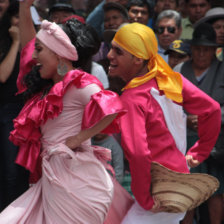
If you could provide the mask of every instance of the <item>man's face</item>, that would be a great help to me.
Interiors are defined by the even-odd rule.
[[[166,50],[169,46],[174,40],[179,39],[179,37],[182,31],[182,29],[177,27],[177,26],[174,19],[167,18],[163,18],[165,19],[160,20],[156,29],[156,32],[159,44],[162,48]]]
[[[211,65],[212,61],[213,60],[215,56],[216,48],[211,46],[192,46],[191,48],[193,64],[196,67],[194,68],[202,69],[206,69]]]
[[[169,54],[168,59],[168,64],[169,64],[171,68],[173,68],[178,64],[187,60],[189,60],[190,56],[189,58],[189,55],[180,54],[180,53],[173,51],[172,50]]]
[[[111,77],[119,76],[121,78],[126,82],[130,81],[135,72],[134,73],[134,68],[135,66],[133,62],[135,57],[131,54],[125,50],[119,45],[116,42],[112,41],[112,46],[107,56],[110,62],[110,64],[108,72]]]
[[[106,12],[105,11],[104,18],[104,27],[105,31],[107,29],[117,29],[122,23],[127,22],[127,21],[121,13],[120,11],[112,9],[113,10],[110,10]]]
[[[131,6],[128,12],[130,20],[131,23],[136,22],[141,23],[145,25],[147,25],[149,18],[149,12],[147,6],[139,7],[141,6]]]
[[[177,10],[177,7],[176,0],[157,0],[156,4],[154,8],[154,11],[158,14],[163,11],[168,9]]]
[[[52,22],[54,22],[58,24],[62,23],[63,20],[68,17],[72,15],[73,15],[73,13],[69,11],[61,10],[57,11],[53,11],[50,16],[49,20]]]
[[[0,20],[4,14],[9,6],[10,3],[9,0],[0,0]]]
[[[189,18],[192,24],[193,24],[203,17],[204,17],[205,14],[210,8],[211,7],[207,0],[189,0],[189,2],[187,4],[187,9]]]
[[[224,42],[224,19],[219,19],[215,21],[212,25],[216,33],[216,41],[218,44],[222,44],[223,46]]]

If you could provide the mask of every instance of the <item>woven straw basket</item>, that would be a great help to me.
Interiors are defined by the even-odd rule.
[[[194,173],[190,174],[176,172],[169,169],[156,162],[152,162],[151,168],[152,182],[152,195],[160,201],[162,208],[163,206],[165,212],[173,213],[184,212],[192,209],[198,206],[203,202],[209,198],[216,190],[219,186],[219,181],[214,177],[210,175],[198,173]]]

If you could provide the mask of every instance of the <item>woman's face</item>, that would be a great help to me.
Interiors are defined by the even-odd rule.
[[[193,64],[196,68],[201,69],[206,69],[211,65],[212,61],[214,58],[215,57],[216,47],[210,46],[193,46],[191,47],[192,55]]]
[[[223,46],[224,42],[224,19],[219,19],[215,21],[212,25],[216,33],[216,41],[218,44],[222,44]]]
[[[54,83],[58,82],[58,81],[62,80],[63,77],[57,74],[57,67],[59,60],[58,61],[58,56],[40,41],[41,40],[36,39],[35,45],[35,49],[33,53],[33,58],[37,61],[37,65],[40,66],[40,71],[39,69],[40,74],[43,79],[50,79],[54,81]]]

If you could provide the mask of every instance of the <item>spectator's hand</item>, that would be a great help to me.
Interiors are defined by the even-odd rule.
[[[187,155],[185,156],[188,166],[191,168],[198,166],[200,163],[199,161],[195,159],[190,155]]]
[[[15,26],[11,26],[9,29],[9,33],[14,43],[15,42],[17,41],[20,42],[19,27]]]
[[[197,131],[198,127],[198,116],[196,115],[188,115],[187,118],[187,127],[195,131]]]

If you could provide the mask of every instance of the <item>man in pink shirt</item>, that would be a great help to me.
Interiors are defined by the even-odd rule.
[[[189,167],[194,167],[198,165],[207,158],[215,143],[219,133],[221,117],[220,108],[219,104],[179,74],[173,71],[166,63],[161,56],[157,54],[158,46],[154,32],[147,26],[137,23],[133,23],[124,26],[118,30],[112,42],[112,47],[108,55],[110,61],[109,76],[119,76],[127,83],[121,96],[124,105],[129,112],[121,118],[121,139],[122,147],[129,162],[132,181],[131,185],[136,201],[124,219],[122,224],[130,224],[134,223],[143,224],[178,224],[180,220],[184,217],[184,213],[165,213],[160,205],[159,201],[155,200],[150,193],[151,185],[151,162],[155,161],[172,170],[184,173],[189,173]],[[184,110],[198,115],[198,133],[200,137],[194,146],[186,153],[186,117]]]

